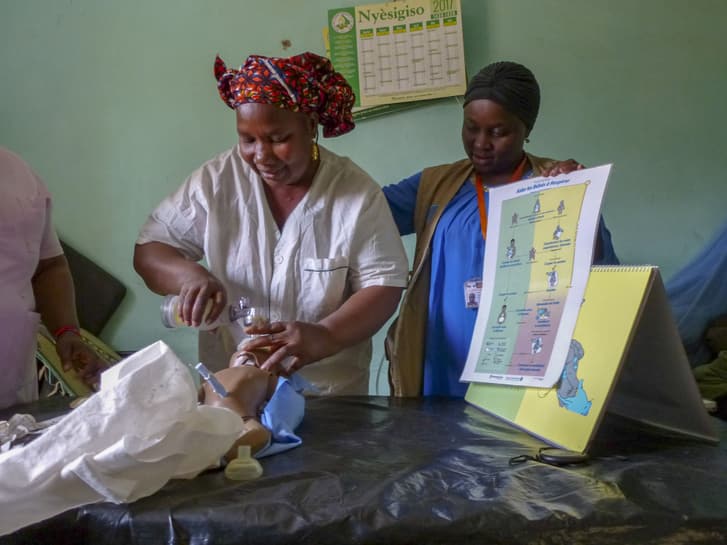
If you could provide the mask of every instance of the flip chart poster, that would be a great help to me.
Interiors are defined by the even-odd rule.
[[[600,214],[600,209],[611,165],[605,165],[551,178],[537,178],[490,189],[488,228],[483,270],[483,288],[472,341],[462,376],[463,381],[549,388],[560,378],[568,351],[588,279]]]

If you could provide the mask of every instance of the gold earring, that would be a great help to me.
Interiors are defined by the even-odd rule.
[[[311,154],[313,162],[318,161],[319,157],[319,148],[317,143],[318,142],[314,140],[312,146],[312,150]]]

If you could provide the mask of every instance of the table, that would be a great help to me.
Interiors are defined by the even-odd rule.
[[[213,544],[406,544],[463,543],[516,545],[581,544],[718,544],[727,542],[727,423],[714,419],[723,441],[718,446],[650,433],[627,421],[609,415],[602,427],[595,447],[601,454],[582,465],[555,467],[532,461],[510,465],[513,456],[535,453],[544,443],[462,401],[451,399],[396,399],[385,397],[344,397],[308,399],[305,419],[299,430],[304,445],[291,451],[262,460],[264,475],[255,481],[231,482],[219,471],[208,472],[188,481],[172,481],[155,494],[131,504],[98,503],[78,508],[0,539],[0,544]],[[60,409],[37,406],[40,416]]]

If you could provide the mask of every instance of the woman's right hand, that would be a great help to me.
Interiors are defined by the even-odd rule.
[[[560,175],[568,174],[574,171],[584,169],[585,166],[573,159],[567,159],[569,160],[555,162],[547,168],[544,168],[540,174],[545,177],[552,177]]]
[[[200,266],[183,281],[179,293],[179,306],[180,316],[185,324],[189,326],[198,327],[204,323],[213,323],[227,306],[227,300],[224,288],[219,280],[203,267]]]
[[[186,325],[198,327],[204,323],[212,323],[227,305],[226,294],[222,283],[202,265],[187,258],[179,249],[162,242],[149,242],[136,245],[134,253],[134,268],[152,291],[161,295],[178,294],[180,299],[179,310],[180,317]]]

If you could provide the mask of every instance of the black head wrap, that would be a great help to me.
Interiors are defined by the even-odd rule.
[[[506,61],[493,63],[480,70],[470,81],[464,96],[464,106],[473,100],[482,99],[489,99],[496,102],[523,121],[528,130],[532,130],[539,110],[540,96],[539,86],[532,72],[527,68],[517,63]]]

